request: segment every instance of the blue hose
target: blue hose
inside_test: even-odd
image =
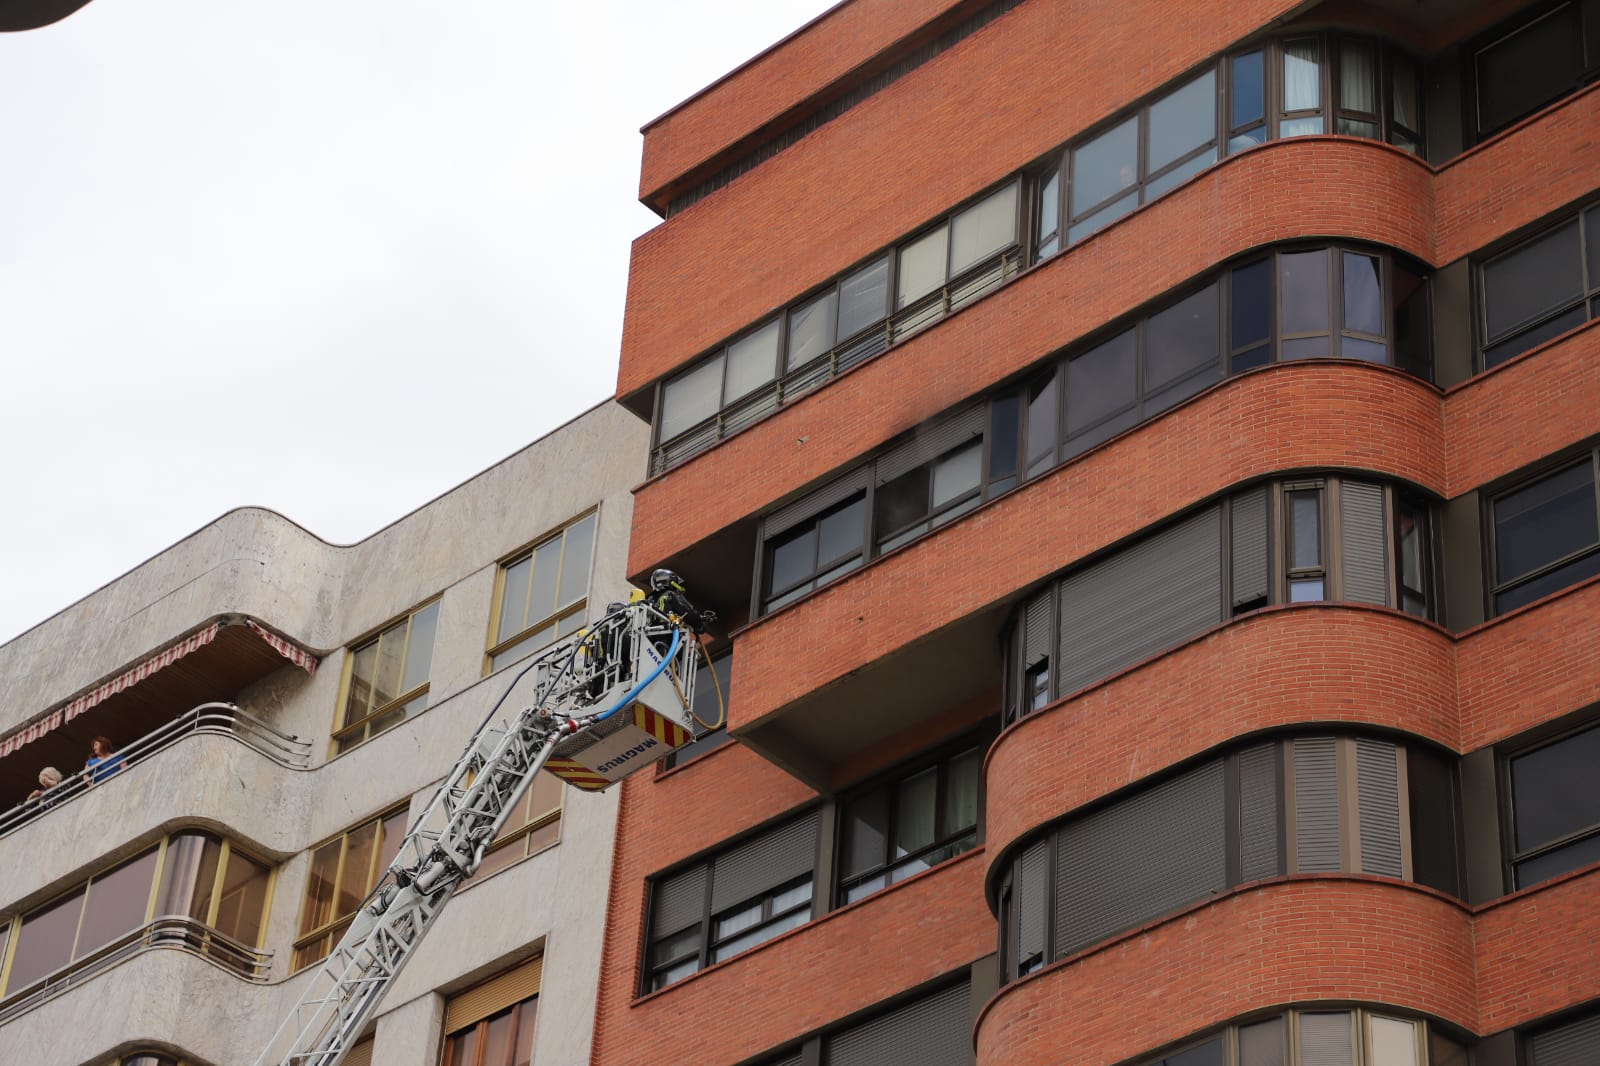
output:
[[[665,670],[674,658],[681,645],[682,635],[681,630],[675,629],[669,649],[661,661],[648,676],[631,690],[612,708],[598,715],[594,720],[596,724],[604,721],[632,702],[639,694]]]

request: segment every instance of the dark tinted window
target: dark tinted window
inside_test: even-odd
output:
[[[1496,586],[1501,589],[1499,606],[1501,611],[1535,598],[1523,593],[1519,595],[1507,588],[1527,576],[1593,547],[1600,541],[1600,525],[1597,521],[1592,460],[1587,460],[1496,499],[1493,505]],[[1578,579],[1581,574],[1566,574],[1564,567],[1554,588]]]
[[[1478,97],[1478,131],[1484,136],[1510,124],[1576,87],[1583,70],[1582,40],[1577,4],[1567,3],[1511,30],[1478,52],[1474,60]]]
[[[1264,64],[1263,53],[1256,51],[1233,57],[1231,61],[1232,81],[1232,103],[1231,124],[1233,129],[1239,130],[1261,122],[1265,115],[1264,92]],[[1246,143],[1259,143],[1260,138],[1245,138]]]
[[[1147,391],[1158,390],[1204,367],[1209,368],[1218,366],[1218,303],[1216,285],[1212,284],[1150,317],[1146,326],[1145,351],[1145,387]]]
[[[771,549],[771,560],[769,566],[769,584],[772,591],[780,591],[795,584],[813,572],[815,560],[816,529],[812,526],[807,526],[790,534],[774,543]]]
[[[1163,1066],[1225,1066],[1223,1037],[1219,1036],[1203,1043],[1169,1055],[1160,1061]]]
[[[1280,256],[1281,311],[1281,329],[1286,334],[1327,331],[1328,327],[1328,285],[1327,252],[1319,250],[1313,252],[1287,253]]]
[[[1600,766],[1600,728],[1592,728],[1511,760],[1515,847],[1520,854],[1585,830],[1600,830],[1600,787],[1596,787],[1596,768]]]
[[[1014,476],[1018,469],[1018,449],[1020,401],[1014,394],[995,399],[991,406],[991,423],[989,476],[992,482],[998,479]],[[993,491],[1004,491],[1009,485],[1001,486],[996,484]]]
[[[1058,395],[1059,389],[1056,375],[1053,369],[1049,375],[1038,379],[1030,386],[1028,394],[1027,433],[1027,445],[1026,452],[1030,475],[1036,473],[1035,465],[1045,460],[1053,465],[1057,427]]]
[[[1536,238],[1485,264],[1483,274],[1486,330],[1490,342],[1537,320],[1552,310],[1580,296],[1583,291],[1582,267],[1578,221],[1573,221]]]
[[[876,530],[881,535],[891,535],[927,516],[930,469],[925,466],[911,471],[878,488],[874,500]]]
[[[1128,330],[1070,360],[1067,365],[1067,436],[1071,438],[1116,413],[1132,407],[1137,398],[1136,336],[1134,330]]]
[[[1236,371],[1264,364],[1272,359],[1269,342],[1272,331],[1272,260],[1266,259],[1231,270],[1230,280],[1232,369]]]

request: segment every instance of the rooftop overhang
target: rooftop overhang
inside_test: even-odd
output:
[[[0,0],[0,32],[12,32],[36,29],[63,19],[87,4],[90,0]]]
[[[314,672],[318,657],[252,619],[232,617],[214,620],[161,649],[0,736],[0,810],[16,804],[36,788],[39,770],[52,765],[66,776],[83,768],[93,737],[104,735],[120,748],[202,703],[231,699],[241,690],[286,666]]]

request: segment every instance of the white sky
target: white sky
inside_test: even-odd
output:
[[[452,0],[96,0],[61,23],[0,38],[0,446],[6,481],[0,500],[0,642],[6,641],[237,505],[269,506],[333,542],[358,540],[610,395],[614,388],[630,241],[657,221],[637,200],[640,126],[821,12],[834,0]]]

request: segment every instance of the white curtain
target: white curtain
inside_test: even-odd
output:
[[[1370,44],[1346,42],[1340,47],[1340,101],[1342,109],[1369,114],[1378,114],[1375,53]]]
[[[1320,42],[1313,40],[1288,42],[1285,46],[1283,54],[1285,111],[1290,112],[1320,108]]]

